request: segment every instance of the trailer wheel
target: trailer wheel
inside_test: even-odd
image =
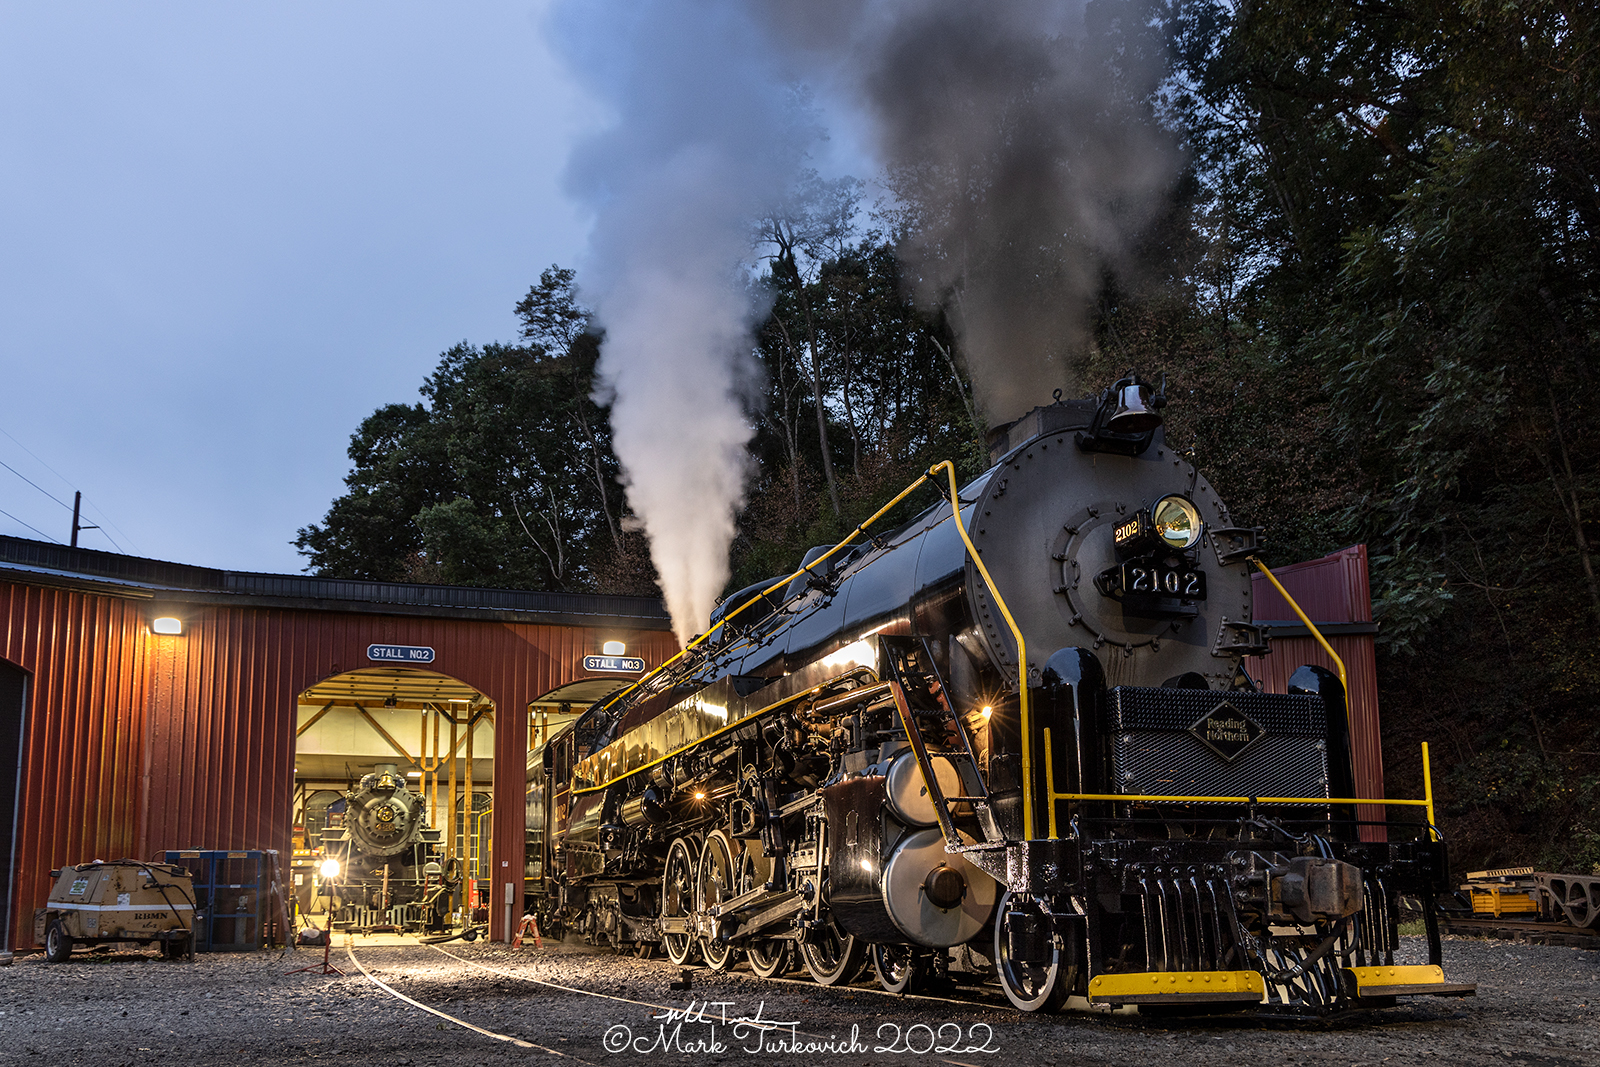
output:
[[[71,956],[73,945],[73,940],[67,933],[61,920],[57,920],[50,925],[47,932],[45,946],[45,955],[47,962],[58,963],[66,962]]]
[[[871,962],[880,985],[885,991],[892,993],[904,993],[919,992],[925,978],[924,967],[912,946],[881,944],[875,944],[870,947]]]

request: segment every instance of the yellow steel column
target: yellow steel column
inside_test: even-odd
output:
[[[476,851],[472,818],[475,811],[474,776],[473,762],[474,758],[474,738],[476,722],[475,706],[468,704],[465,746],[465,819],[463,828],[466,839],[464,843],[465,859],[469,877],[477,878],[476,861]]]
[[[447,857],[452,858],[458,857],[456,821],[458,783],[457,782],[456,753],[458,745],[458,723],[452,706],[450,713],[451,728],[450,733],[448,800],[448,813],[447,817],[449,821]]]
[[[1424,797],[1430,840],[1438,840],[1438,835],[1434,828],[1436,824],[1434,811],[1429,746],[1427,742],[1422,742],[1421,748],[1422,756],[1422,768],[1424,784]]]

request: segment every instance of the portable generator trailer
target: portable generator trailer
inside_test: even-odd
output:
[[[50,872],[55,882],[44,907],[34,911],[34,940],[44,945],[48,962],[67,962],[75,945],[96,946],[128,941],[143,946],[158,945],[167,959],[193,958],[194,896],[191,876],[184,866],[125,859],[114,861],[95,861]]]

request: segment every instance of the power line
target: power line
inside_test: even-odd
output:
[[[72,486],[72,482],[57,471],[30,449],[21,441],[0,426],[0,433],[15,443],[26,453],[65,484]],[[62,501],[40,487],[8,464],[0,460],[0,466],[4,466],[13,473],[68,510],[72,510],[71,506]],[[87,505],[95,510],[102,523],[121,534],[137,551],[138,545],[95,505],[91,503]],[[98,527],[119,551],[126,552],[109,531],[102,527]],[[34,527],[27,527],[38,532]]]
[[[27,523],[8,512],[0,509],[0,514],[9,518],[30,530],[51,541],[59,545],[60,541]]]
[[[0,460],[0,467],[4,467],[20,478],[28,484],[68,510],[72,510],[71,505],[68,505],[48,492],[11,466]]]
[[[15,443],[65,484],[71,486],[72,482],[58,472],[29,449],[26,445],[0,426],[0,432]]]
[[[86,501],[85,508],[93,508],[102,523],[121,534],[137,552],[138,547],[131,537],[124,532],[113,522],[95,505]],[[127,553],[111,534],[109,530],[102,527],[101,532],[117,547],[120,552]]]

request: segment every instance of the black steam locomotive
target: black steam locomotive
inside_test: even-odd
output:
[[[444,861],[440,830],[427,828],[425,796],[411,790],[395,764],[379,764],[344,795],[345,809],[342,826],[328,828],[321,837],[324,860],[334,861],[321,872],[325,888],[333,898],[333,921],[345,929],[442,929],[448,920],[454,893],[462,881],[459,860]]]
[[[1252,617],[1250,568],[1262,533],[1235,525],[1205,478],[1162,437],[1159,394],[1132,375],[1097,397],[1042,406],[1000,432],[995,466],[959,491],[949,463],[924,475],[945,500],[882,536],[865,524],[841,546],[809,552],[801,571],[728,597],[703,638],[635,688],[592,708],[539,756],[537,789],[544,920],[622,949],[727,969],[742,957],[763,977],[801,964],[821,984],[849,982],[871,961],[884,988],[897,991],[959,971],[994,977],[1018,1009],[1135,1005],[1145,1010],[1223,1010],[1261,1005],[1301,1011],[1390,1004],[1397,995],[1471,993],[1444,980],[1432,900],[1448,875],[1444,844],[1428,824],[1359,826],[1344,691],[1336,674],[1302,666],[1285,695],[1258,691],[1241,662],[1268,649]],[[1430,964],[1396,966],[1401,898],[1423,904]]]

